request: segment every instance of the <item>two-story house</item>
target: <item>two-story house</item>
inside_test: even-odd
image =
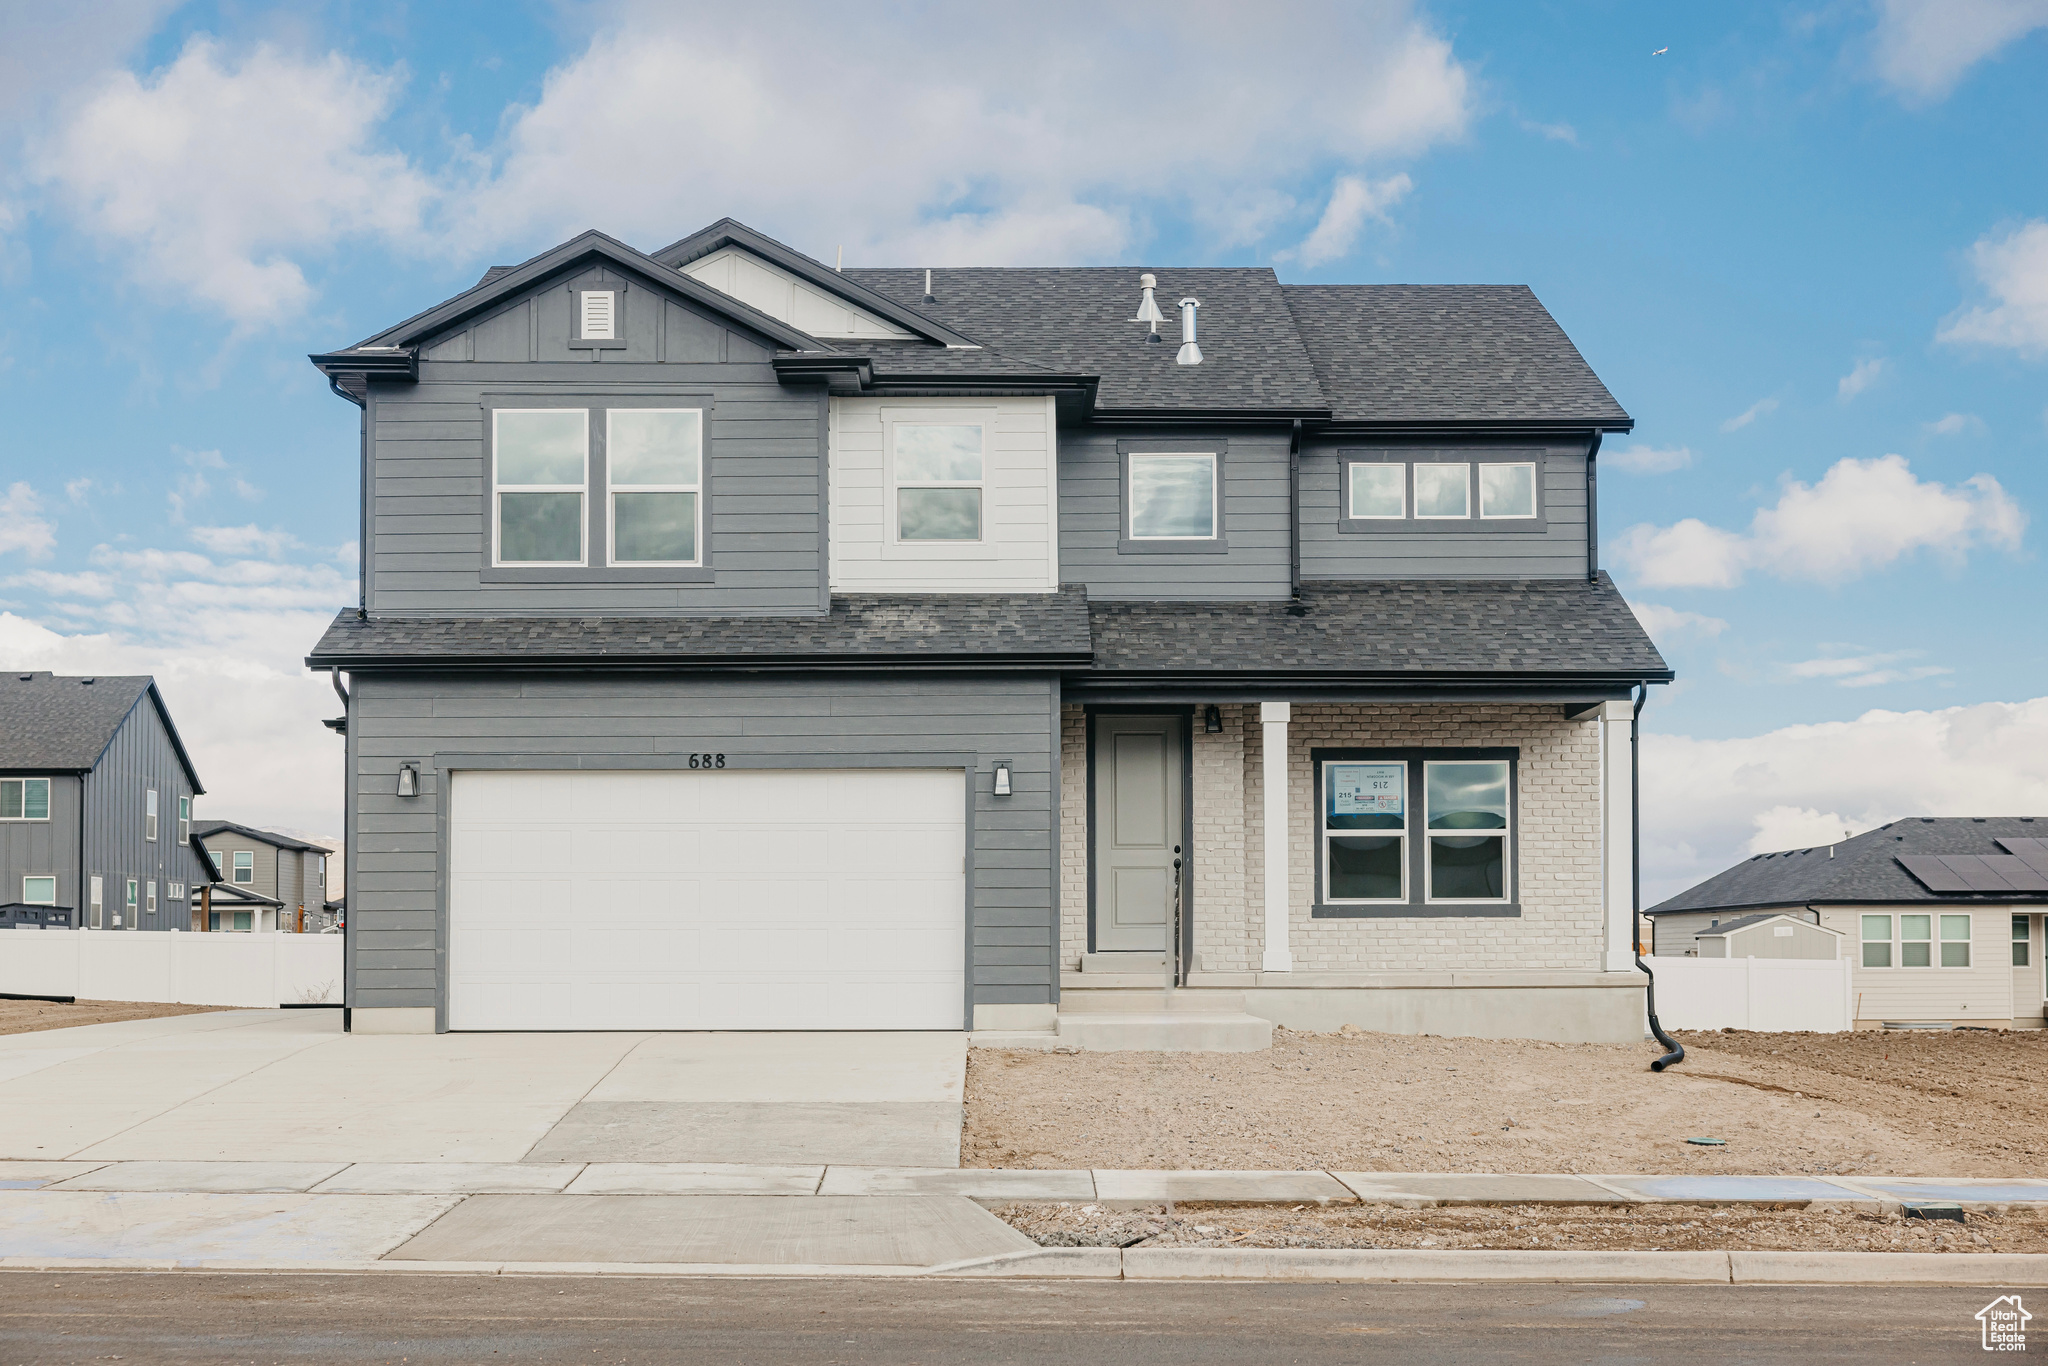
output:
[[[90,929],[165,930],[190,928],[190,896],[206,876],[191,843],[192,803],[204,790],[154,680],[145,676],[60,676],[47,672],[0,673],[0,901],[72,909],[68,923]]]
[[[348,989],[355,1029],[972,1029],[1006,1037],[1254,1047],[1272,1024],[1616,1041],[1643,1037],[1643,976],[1632,969],[1631,693],[1671,674],[1596,561],[1595,474],[1600,439],[1631,421],[1526,287],[1283,286],[1267,268],[832,269],[728,219],[650,254],[591,231],[315,364],[362,413],[362,605],[339,615],[307,661],[346,676]]]
[[[226,931],[318,932],[334,920],[326,909],[326,849],[291,836],[230,821],[211,820],[201,823],[194,832],[210,856],[221,882],[214,892],[210,928]]]

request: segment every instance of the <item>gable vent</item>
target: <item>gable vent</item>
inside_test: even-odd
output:
[[[586,291],[579,294],[581,316],[580,335],[587,340],[615,340],[615,293],[611,291]]]

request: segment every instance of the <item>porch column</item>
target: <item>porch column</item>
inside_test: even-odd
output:
[[[1263,970],[1269,972],[1290,972],[1293,966],[1289,940],[1290,865],[1289,860],[1288,731],[1291,708],[1289,702],[1261,703],[1263,735],[1264,885],[1265,924]]]
[[[1606,933],[1605,969],[1609,971],[1634,971],[1633,885],[1634,877],[1632,825],[1633,798],[1630,735],[1633,708],[1629,702],[1611,701],[1602,703],[1597,714],[1602,733],[1602,823],[1602,895]]]

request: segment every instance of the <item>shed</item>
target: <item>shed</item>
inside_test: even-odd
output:
[[[1698,953],[1701,958],[1752,958],[1834,960],[1841,957],[1842,932],[1788,913],[1765,913],[1729,920],[1697,935]]]

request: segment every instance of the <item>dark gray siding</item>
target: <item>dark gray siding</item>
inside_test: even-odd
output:
[[[572,613],[647,614],[820,611],[823,594],[825,396],[780,386],[762,344],[647,284],[625,280],[624,347],[578,351],[568,345],[571,289],[623,283],[618,277],[595,272],[521,297],[425,346],[418,384],[373,384],[368,409],[372,471],[366,552],[369,608],[379,614],[512,616]],[[711,402],[707,425],[707,549],[716,582],[603,582],[590,573],[572,569],[547,582],[490,582],[484,396],[606,395],[676,396]]]
[[[1091,597],[1113,599],[1252,599],[1288,597],[1290,589],[1288,454],[1290,439],[1288,429],[1164,432],[1083,428],[1059,432],[1060,569],[1062,582],[1085,582]],[[1123,522],[1122,465],[1116,444],[1120,437],[1156,442],[1180,437],[1228,440],[1224,464],[1223,517],[1227,554],[1120,553],[1118,548]]]
[[[470,755],[594,769],[672,765],[691,750],[721,749],[734,767],[787,768],[837,763],[913,767],[971,758],[975,772],[969,904],[970,990],[975,1004],[1050,1002],[1056,990],[1057,679],[1047,675],[986,678],[866,678],[808,681],[611,675],[354,676],[349,739],[354,797],[350,828],[348,1002],[357,1007],[437,1006],[445,903],[442,876],[443,765]],[[421,764],[422,794],[414,800],[395,796],[397,768],[407,761]],[[1013,763],[1013,797],[992,796],[990,766],[1001,758]]]
[[[86,876],[103,876],[107,929],[116,913],[124,915],[122,929],[165,930],[190,928],[190,901],[170,901],[166,884],[176,880],[189,886],[200,877],[198,864],[187,843],[178,841],[177,798],[194,795],[157,711],[145,695],[117,729],[99,763],[84,783]],[[159,793],[158,838],[153,842],[145,838],[145,792],[152,788]],[[124,906],[126,879],[138,881],[137,924],[128,922]],[[154,917],[147,913],[146,883],[157,882],[158,910]]]
[[[1322,438],[1306,441],[1301,457],[1302,575],[1304,579],[1583,578],[1587,570],[1586,464],[1584,442],[1545,448],[1543,495],[1547,529],[1541,533],[1413,534],[1384,533],[1346,534],[1338,530],[1341,492],[1339,450],[1388,447],[1384,441]],[[1486,447],[1472,446],[1471,457],[1475,463],[1492,457]],[[1517,453],[1533,449],[1528,441],[1511,444]],[[1440,452],[1450,443],[1436,440],[1428,448]]]
[[[281,849],[256,838],[226,829],[203,837],[209,851],[220,854],[224,875],[232,882],[234,850],[247,850],[253,854],[253,880],[240,887],[285,903],[278,913],[277,929],[288,932],[297,929],[299,908],[304,905],[308,930],[320,928],[318,917],[326,897],[317,877],[320,855],[292,849]]]
[[[83,903],[79,895],[79,777],[71,775],[20,772],[9,772],[8,777],[49,777],[51,781],[51,817],[46,821],[0,821],[0,903],[11,903],[23,899],[23,877],[55,876],[57,905],[80,907]]]

